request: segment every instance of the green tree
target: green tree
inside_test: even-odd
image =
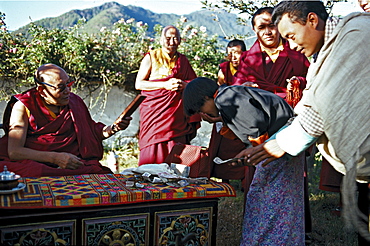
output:
[[[247,18],[238,18],[239,24],[244,25],[250,24],[247,22],[258,8],[269,6],[274,6],[281,0],[253,0],[255,1],[249,0],[248,1],[242,0],[201,0],[200,2],[203,4],[204,8],[215,11],[221,9],[239,14],[243,14]],[[323,1],[329,12],[334,4],[337,2],[345,2],[348,0],[323,0]]]
[[[67,29],[60,29],[56,28],[50,29],[31,23],[27,31],[29,35],[27,39],[22,33],[14,34],[7,30],[5,22],[5,14],[0,13],[0,57],[3,61],[0,65],[0,80],[3,85],[0,89],[2,100],[6,99],[11,95],[18,91],[21,86],[29,87],[34,85],[33,76],[34,71],[41,65],[47,63],[54,63],[64,68],[70,76],[76,78],[76,87],[87,87],[91,93],[99,89],[106,96],[113,85],[123,87],[128,91],[135,92],[134,84],[141,60],[148,51],[159,46],[158,40],[162,27],[156,25],[154,37],[151,37],[148,31],[148,25],[140,21],[138,22],[133,19],[122,19],[118,21],[111,27],[102,27],[98,33],[90,34],[84,31],[85,21],[81,20],[75,25]],[[182,18],[176,24],[183,37],[179,51],[187,56],[198,76],[206,76],[217,79],[218,66],[224,55],[216,36],[210,37],[208,36],[206,27],[198,27],[186,25],[186,19]]]

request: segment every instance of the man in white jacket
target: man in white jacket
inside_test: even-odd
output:
[[[370,121],[368,115],[370,87],[368,85],[370,78],[368,71],[368,60],[370,56],[370,50],[364,42],[370,39],[370,13],[354,13],[347,16],[339,23],[328,40],[324,42],[326,27],[325,22],[320,16],[326,11],[322,1],[282,1],[275,8],[273,15],[273,20],[277,25],[282,37],[288,40],[292,48],[299,51],[308,57],[320,51],[316,62],[310,66],[307,77],[307,86],[302,99],[295,109],[298,115],[291,125],[278,132],[274,138],[262,145],[242,151],[237,157],[245,157],[245,161],[254,164],[266,159],[265,165],[275,159],[287,154],[295,156],[317,141],[319,150],[335,169],[345,174],[342,187],[344,216],[354,224],[365,239],[370,240],[370,236],[366,223],[361,223],[361,219],[355,216],[360,214],[356,205],[356,179],[368,182],[370,174]]]

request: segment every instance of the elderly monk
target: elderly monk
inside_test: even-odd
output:
[[[244,151],[239,156],[245,156],[250,163],[257,163],[265,159],[265,164],[287,153],[294,156],[298,154],[317,140],[319,150],[335,169],[345,174],[342,185],[343,209],[345,218],[353,222],[365,240],[370,241],[370,237],[366,215],[361,217],[356,205],[357,193],[356,179],[362,182],[369,182],[370,171],[370,123],[368,115],[368,99],[370,95],[368,65],[365,61],[370,57],[370,50],[362,41],[370,39],[370,13],[354,13],[345,17],[339,23],[328,40],[324,42],[326,27],[325,21],[328,15],[322,1],[283,1],[276,6],[273,17],[277,24],[281,35],[290,41],[291,47],[309,57],[320,50],[317,60],[310,68],[307,77],[307,88],[304,92],[302,99],[296,108],[298,115],[290,125],[276,134],[276,139],[271,140],[264,144]],[[349,45],[356,48],[347,53]],[[346,100],[337,100],[344,97]]]
[[[112,125],[107,126],[102,123],[97,123],[93,121],[83,100],[70,90],[73,82],[64,70],[55,64],[46,64],[39,67],[35,74],[36,87],[20,94],[14,95],[8,104],[4,114],[4,124],[5,136],[0,139],[0,168],[6,165],[10,171],[26,177],[57,176],[102,173],[111,173],[110,169],[101,165],[99,161],[103,156],[102,140],[111,136],[117,132],[126,128],[129,124],[131,117],[116,120]]]
[[[271,22],[272,7],[265,7],[257,10],[252,17],[251,23],[254,31],[256,33],[257,39],[253,46],[247,51],[242,54],[239,68],[235,76],[233,84],[257,84],[259,88],[272,92],[285,99],[290,105],[294,107],[301,97],[301,93],[306,85],[306,81],[305,77],[309,66],[309,60],[302,54],[289,48],[289,44],[281,38],[276,26]]]
[[[195,135],[200,121],[200,116],[190,118],[186,116],[183,111],[182,98],[182,93],[188,82],[195,78],[196,75],[185,55],[179,53],[177,50],[181,42],[179,30],[173,26],[166,26],[162,32],[160,40],[161,48],[153,50],[146,54],[140,66],[136,81],[136,89],[141,90],[146,97],[140,107],[140,123],[139,144],[140,150],[139,165],[163,163],[175,143],[181,143],[188,144]]]

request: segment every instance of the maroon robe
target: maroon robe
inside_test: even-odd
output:
[[[167,142],[176,139],[183,143],[189,143],[190,139],[195,133],[201,119],[199,115],[188,117],[184,114],[182,99],[182,91],[171,91],[163,89],[159,89],[155,90],[149,91],[144,90],[140,93],[147,98],[140,104],[140,125],[139,140],[140,154],[139,165],[146,164],[163,163],[168,154],[171,149],[166,149],[156,148],[156,152],[149,149],[143,151],[143,149],[150,147],[156,144]],[[150,80],[154,83],[157,81],[166,81],[171,78],[177,78],[182,80],[188,82],[197,77],[188,60],[185,55],[178,53],[178,57],[175,66],[172,70],[172,74],[165,78],[156,80]],[[194,122],[194,125],[190,124]]]
[[[219,157],[224,160],[235,157],[239,153],[245,148],[245,144],[238,138],[234,139],[230,139],[223,136],[216,130],[216,124],[214,124],[212,130],[210,142],[208,147],[210,162],[210,172],[212,177],[227,179],[243,180],[243,187],[246,186],[244,183],[246,179],[243,177],[252,175],[248,180],[253,178],[254,170],[250,171],[251,167],[240,167],[230,166],[226,164],[224,165],[218,165],[214,164],[213,160],[215,157]],[[233,85],[233,76],[230,69],[230,61],[227,61],[220,64],[220,68],[225,78],[225,83],[228,85]]]
[[[220,66],[219,66],[224,76],[225,83],[228,85],[232,85],[233,83],[233,76],[230,69],[230,64],[231,62],[229,61],[228,61],[221,63]]]
[[[15,95],[12,101],[8,105],[4,115],[4,128],[6,132],[5,136],[0,139],[0,168],[2,171],[4,164],[11,171],[24,177],[59,176],[95,173],[112,173],[109,169],[101,165],[99,161],[103,156],[102,135],[102,131],[104,124],[93,121],[87,108],[82,99],[73,93],[70,94],[69,104],[63,108],[59,115],[55,119],[51,117],[49,112],[42,102],[41,98],[35,87],[21,94]],[[8,154],[8,138],[9,120],[12,108],[15,102],[14,98],[22,102],[26,108],[30,111],[30,114],[25,147],[37,150],[44,151],[64,152],[74,154],[80,158],[84,165],[75,170],[67,169],[60,169],[56,164],[48,163],[42,163],[31,160],[24,160],[10,161]]]
[[[239,67],[237,72],[234,76],[234,85],[241,85],[246,82],[252,82],[257,83],[260,89],[266,90],[274,93],[285,99],[286,97],[286,89],[287,83],[286,79],[289,79],[293,76],[297,76],[301,82],[299,88],[302,92],[306,85],[306,76],[309,65],[310,65],[308,59],[302,54],[289,48],[289,43],[284,40],[283,41],[284,50],[280,51],[279,56],[275,62],[276,63],[271,64],[272,62],[266,54],[263,54],[258,39],[251,48],[243,53],[240,58],[241,59]]]

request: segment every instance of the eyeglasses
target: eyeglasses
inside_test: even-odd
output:
[[[41,84],[46,85],[53,88],[57,91],[60,92],[64,92],[67,87],[70,88],[75,82],[76,81],[71,79],[71,78],[68,80],[70,81],[65,84],[63,84],[57,87],[48,83],[39,81],[36,77],[37,76],[34,76],[34,80],[37,84]]]

